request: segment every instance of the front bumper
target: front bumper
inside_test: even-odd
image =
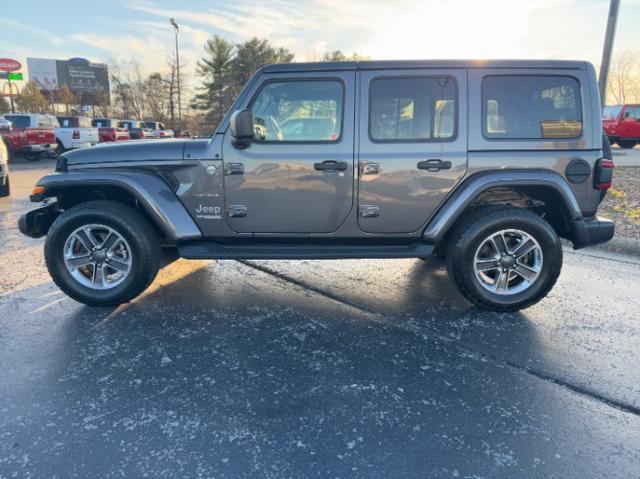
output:
[[[614,222],[606,218],[599,217],[595,217],[588,220],[582,219],[574,222],[574,249],[580,249],[592,245],[606,242],[612,239],[615,229]]]
[[[24,214],[19,217],[18,224],[19,231],[25,235],[34,238],[39,238],[46,235],[50,227],[57,217],[61,212],[56,202],[52,202],[41,206]]]

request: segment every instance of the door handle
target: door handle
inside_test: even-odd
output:
[[[331,160],[327,160],[320,163],[314,163],[314,169],[318,171],[342,171],[347,170],[348,166],[346,162],[340,161]]]
[[[438,159],[431,159],[418,162],[417,167],[419,169],[430,171],[437,171],[445,169],[451,169],[452,165],[451,161],[445,160],[445,161]]]

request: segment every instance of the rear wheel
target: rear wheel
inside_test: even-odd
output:
[[[630,149],[634,147],[637,143],[636,141],[632,140],[618,140],[618,145],[622,148],[626,149]]]
[[[481,308],[497,311],[516,311],[533,305],[547,295],[558,278],[562,263],[562,251],[560,242],[553,228],[544,220],[530,211],[521,208],[507,207],[486,207],[478,210],[457,227],[450,239],[447,255],[447,263],[450,275],[465,298]]]
[[[57,285],[70,297],[85,304],[99,306],[113,306],[129,301],[146,289],[156,276],[159,267],[160,245],[158,236],[147,220],[135,210],[127,206],[112,201],[93,201],[72,207],[57,218],[47,236],[45,244],[45,259],[50,274]]]

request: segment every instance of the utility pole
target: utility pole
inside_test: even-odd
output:
[[[175,34],[175,51],[176,59],[177,81],[178,107],[178,119],[179,129],[182,130],[181,102],[180,72],[179,51],[178,38],[179,28],[174,18],[170,18],[170,24],[173,26]]]
[[[600,70],[599,81],[599,87],[602,106],[606,105],[606,94],[608,79],[616,26],[620,0],[610,0],[610,4],[603,53]]]

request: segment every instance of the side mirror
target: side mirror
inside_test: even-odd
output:
[[[233,113],[230,119],[230,128],[233,146],[239,149],[244,149],[248,147],[255,135],[254,130],[253,116],[251,110],[247,109],[238,110]]]

